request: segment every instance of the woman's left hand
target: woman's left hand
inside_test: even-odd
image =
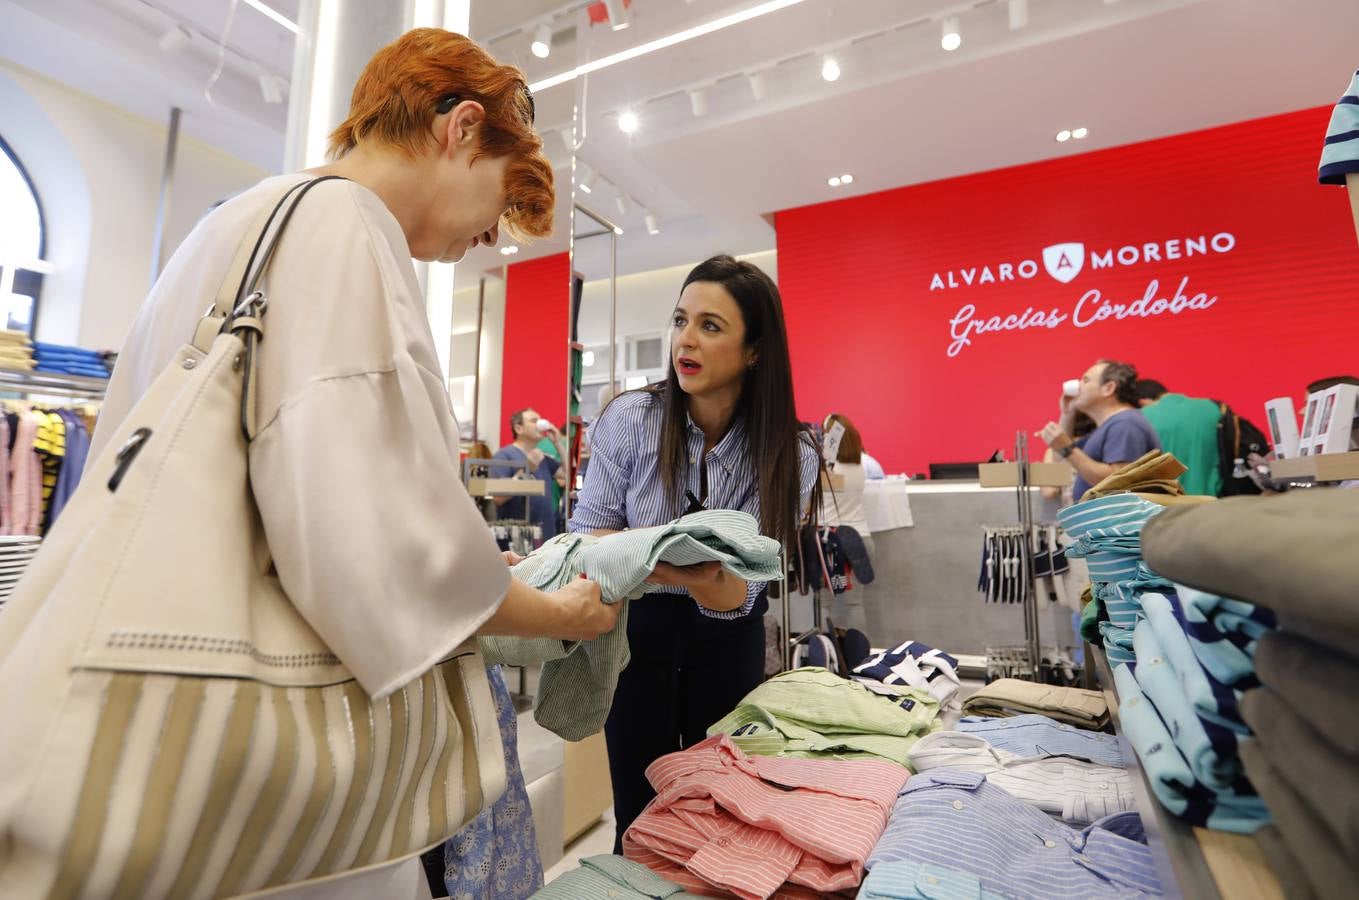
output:
[[[503,551],[502,554],[507,566],[511,568],[523,561],[525,558],[512,551]]]

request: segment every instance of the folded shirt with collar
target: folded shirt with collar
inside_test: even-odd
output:
[[[556,536],[512,569],[513,576],[549,593],[584,575],[599,583],[604,601],[612,603],[641,598],[650,586],[646,580],[661,561],[681,567],[717,561],[730,574],[747,581],[769,581],[779,578],[779,543],[760,534],[757,520],[742,511],[712,510],[691,514],[667,525],[625,531],[601,537],[575,533]],[[535,707],[535,721],[567,740],[581,740],[599,731],[607,717],[620,673],[629,661],[626,603],[613,630],[595,640],[568,644],[559,640],[488,637],[478,640],[488,664],[543,665]]]
[[[701,896],[689,893],[643,866],[617,855],[599,855],[582,859],[578,868],[561,875],[532,895],[533,900],[687,900]]]
[[[798,889],[821,894],[855,890],[863,880],[864,862],[882,834],[893,802],[909,774],[903,767],[879,760],[812,760],[748,757],[725,735],[716,735],[684,751],[663,756],[645,771],[658,795],[622,837],[625,856],[692,892],[711,895],[715,890],[754,900]]]
[[[903,860],[877,863],[868,875],[858,895],[858,900],[1007,900],[1003,895],[982,889],[979,876],[945,867]]]
[[[912,748],[909,759],[911,768],[918,773],[945,768],[984,774],[989,782],[1029,805],[1074,825],[1085,825],[1112,814],[1135,810],[1131,779],[1123,767],[1096,764],[1078,758],[1047,754],[1023,756],[996,748],[978,734],[944,731],[925,736]]]
[[[1069,756],[1112,767],[1124,767],[1125,763],[1116,735],[1076,728],[1043,715],[1029,714],[1005,718],[963,717],[956,726],[958,731],[983,737],[994,747],[1022,756],[1057,755]]]
[[[1082,499],[1095,499],[1127,492],[1153,493],[1165,495],[1181,495],[1185,493],[1179,478],[1189,469],[1173,455],[1158,449],[1154,449],[1115,472],[1087,490]]]
[[[1143,692],[1130,667],[1126,664],[1115,667],[1114,678],[1120,702],[1119,709],[1122,732],[1137,754],[1155,796],[1168,811],[1194,825],[1240,833],[1250,833],[1269,822],[1269,811],[1258,795],[1241,796],[1228,791],[1213,790],[1198,780],[1155,707]]]
[[[893,648],[872,655],[853,670],[853,677],[873,690],[879,685],[888,688],[911,687],[925,690],[946,706],[955,702],[960,686],[956,658],[940,650],[916,641],[906,641]]]
[[[1101,692],[1075,688],[1038,684],[1018,679],[1008,678],[995,681],[973,694],[962,706],[966,715],[1001,717],[1036,713],[1083,728],[1098,731],[1103,730],[1109,720],[1108,707]]]
[[[1161,888],[1139,816],[1135,813],[1118,813],[1077,831],[992,785],[984,774],[946,769],[913,775],[902,789],[884,834],[868,860],[870,874],[881,864],[902,861],[949,867],[977,876],[980,888],[1020,900],[1038,900],[1139,897],[1160,895]]]
[[[854,759],[872,755],[905,767],[911,747],[924,735],[938,727],[939,701],[919,688],[901,688],[902,693],[889,696],[874,693],[858,682],[847,680],[818,667],[806,667],[778,674],[752,690],[733,711],[708,729],[709,736],[724,734],[747,754],[761,756]]]
[[[1261,637],[1255,655],[1258,676],[1262,683],[1299,710],[1318,710],[1319,714],[1307,716],[1311,724],[1336,750],[1359,763],[1359,695],[1353,688],[1359,681],[1359,660],[1291,633],[1276,630]]]
[[[1303,714],[1268,687],[1246,692],[1242,704],[1243,715],[1256,734],[1255,741],[1274,770],[1290,786],[1316,819],[1327,826],[1348,857],[1359,860],[1359,761],[1345,756],[1316,731]]]

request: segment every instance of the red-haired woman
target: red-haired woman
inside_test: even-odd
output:
[[[455,653],[474,653],[477,634],[589,639],[611,630],[618,615],[587,580],[550,595],[514,581],[459,477],[459,437],[411,259],[454,261],[479,244],[495,244],[502,227],[522,239],[549,234],[554,214],[553,174],[533,125],[533,104],[521,71],[498,63],[470,39],[437,29],[419,29],[405,35],[373,57],[354,88],[350,115],[330,139],[333,162],[316,170],[270,178],[211,212],[185,240],[153,289],[123,349],[94,439],[93,460],[159,372],[172,363],[219,289],[244,238],[290,189],[319,176],[339,176],[311,188],[290,218],[266,279],[267,333],[258,354],[258,427],[248,448],[251,487],[280,584],[296,608],[374,700],[384,699]],[[413,897],[422,876],[415,856],[467,822],[431,826],[432,766],[387,785],[414,753],[396,727],[416,712],[400,710],[360,731],[372,763],[363,776],[383,786],[368,793],[334,777],[312,830],[301,828],[301,805],[285,802],[229,855],[185,856],[183,827],[171,827],[146,884],[169,872],[186,895],[214,896],[306,881],[288,891],[288,897]],[[471,679],[439,697],[470,712],[474,742],[463,769],[469,817],[497,799],[504,775],[493,693],[487,682]],[[301,761],[287,787],[321,784],[324,766]],[[188,832],[229,832],[232,822],[188,822]],[[350,712],[326,708],[323,715],[332,735]],[[335,757],[353,759],[355,750],[341,739]],[[233,803],[249,809],[245,785]],[[315,730],[319,720],[304,718],[296,727]]]

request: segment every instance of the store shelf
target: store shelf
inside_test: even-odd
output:
[[[21,370],[0,369],[0,393],[49,393],[79,395],[95,398],[102,397],[108,388],[108,379]]]
[[[1273,460],[1268,463],[1273,480],[1310,479],[1320,482],[1329,482],[1359,479],[1359,452],[1349,452]]]
[[[1188,900],[1282,900],[1283,894],[1253,837],[1197,828],[1172,815],[1156,798],[1136,753],[1122,732],[1118,699],[1110,666],[1104,648],[1087,644],[1086,656],[1094,661],[1099,680],[1131,779],[1136,802],[1166,897]]]

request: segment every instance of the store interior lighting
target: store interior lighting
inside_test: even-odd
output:
[[[841,70],[837,60],[832,56],[827,55],[823,60],[821,75],[824,80],[828,82],[834,82],[841,76]]]
[[[637,131],[640,123],[637,114],[631,111],[626,111],[621,113],[618,119],[618,126],[621,131],[626,134],[631,134]]]
[[[276,76],[266,73],[259,73],[258,80],[262,97],[266,104],[275,105],[284,103],[286,82]]]
[[[831,187],[839,187],[841,184],[841,180],[840,176],[833,176],[828,179],[828,185]]]
[[[653,213],[648,210],[644,210],[644,220],[647,231],[649,235],[653,235],[659,234],[660,230],[657,218]]]
[[[619,194],[615,199],[616,206],[621,216],[625,216],[629,215],[631,208],[629,200],[626,194]]]
[[[949,16],[942,21],[941,46],[945,51],[951,52],[956,50],[960,47],[962,42],[959,19],[957,16]]]
[[[1072,131],[1064,129],[1058,132],[1055,137],[1056,141],[1060,143],[1066,142],[1072,138]]]
[[[192,37],[191,33],[181,25],[174,25],[163,33],[158,42],[160,49],[165,52],[171,54],[176,53],[189,43]]]
[[[246,5],[259,12],[296,35],[299,29],[297,24],[260,0],[243,0]]]
[[[581,176],[580,174],[579,186],[582,191],[587,194],[592,193],[599,174],[588,166],[582,163],[580,167]]]
[[[551,41],[552,37],[550,24],[543,22],[536,27],[530,49],[533,55],[540,59],[547,59],[551,52]]]
[[[603,0],[612,30],[617,31],[625,29],[631,24],[630,13],[624,0]]]
[[[768,84],[766,75],[762,72],[750,73],[749,82],[753,96],[756,101],[763,101],[768,95]]]
[[[621,236],[624,234],[624,230],[619,226],[615,226],[614,231],[615,235]]]
[[[516,245],[508,245],[501,248],[500,253],[505,256],[510,256],[518,253],[520,248]]]
[[[708,103],[707,96],[704,90],[700,88],[688,91],[692,112],[695,117],[701,117],[707,114],[708,108]]]
[[[1008,6],[1009,28],[1012,30],[1019,30],[1027,26],[1029,21],[1028,0],[1009,0]]]
[[[1078,140],[1086,138],[1088,135],[1088,129],[1084,127],[1080,127],[1072,130],[1072,137]]]

